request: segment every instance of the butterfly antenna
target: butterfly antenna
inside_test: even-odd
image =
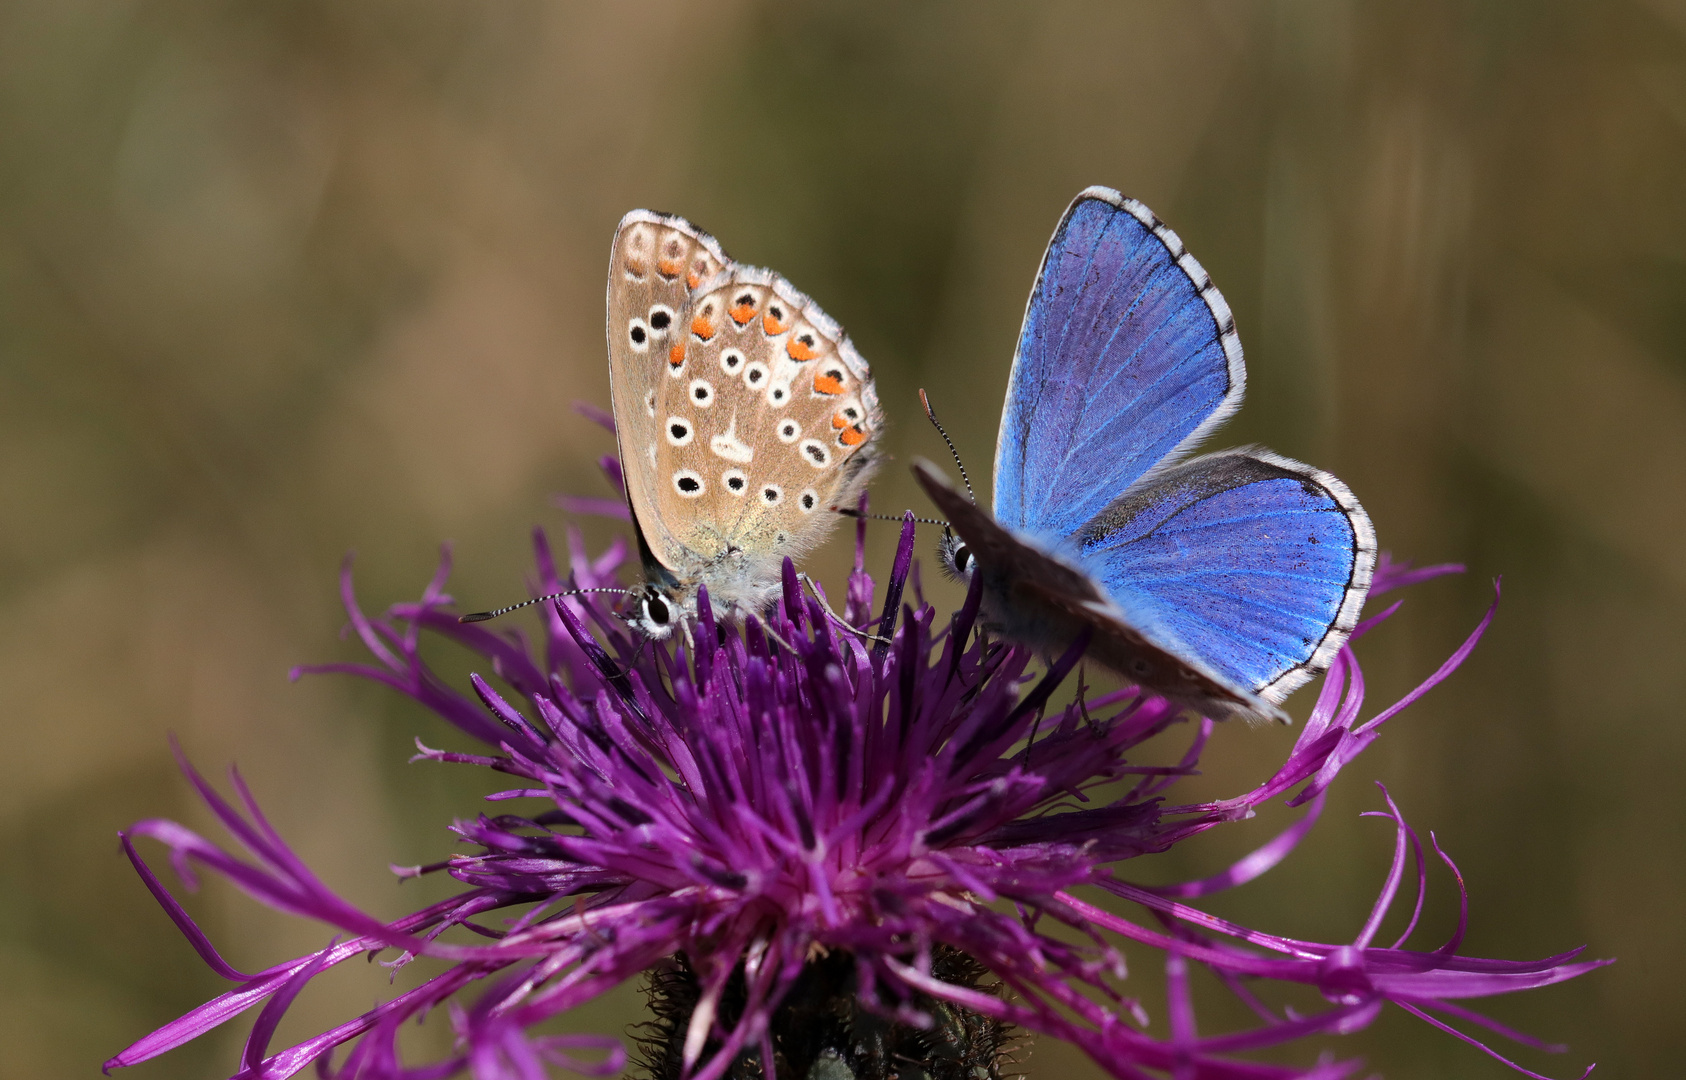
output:
[[[628,589],[607,587],[568,590],[530,599],[526,601],[494,610],[465,614],[459,617],[459,623],[476,623],[486,621],[517,610],[536,604],[556,599],[588,593],[618,593],[631,596],[634,592]]]
[[[930,421],[942,437],[949,449],[966,487],[970,501],[976,504],[975,494],[956,447],[935,415],[925,390],[921,388],[918,393],[925,410]]]
[[[905,520],[905,515],[893,515],[866,513],[850,508],[832,506],[828,508],[833,512],[846,517],[858,519],[880,520],[900,523]],[[938,519],[915,517],[915,522],[946,527],[948,523]]]

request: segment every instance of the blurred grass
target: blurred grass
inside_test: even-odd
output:
[[[114,829],[143,815],[199,816],[167,759],[170,730],[206,768],[237,759],[282,830],[349,897],[391,915],[414,903],[383,867],[438,858],[450,816],[472,811],[474,779],[404,761],[413,735],[448,740],[433,722],[370,688],[330,679],[287,684],[291,664],[356,655],[337,641],[336,565],[356,548],[359,591],[371,608],[418,594],[443,538],[457,541],[456,594],[477,605],[521,595],[532,523],[562,529],[548,494],[601,490],[592,461],[610,442],[569,410],[574,398],[605,404],[601,276],[613,223],[635,205],[687,213],[744,260],[776,266],[847,325],[880,379],[896,461],[942,451],[917,414],[914,388],[928,387],[977,476],[986,471],[1018,318],[1047,233],[1075,191],[1102,182],[1144,199],[1179,231],[1231,300],[1250,359],[1250,402],[1219,442],[1262,441],[1348,479],[1399,557],[1469,562],[1468,577],[1415,590],[1400,617],[1362,646],[1375,702],[1389,700],[1433,668],[1475,622],[1499,573],[1507,595],[1496,629],[1456,679],[1405,715],[1337,789],[1323,824],[1293,861],[1224,903],[1253,926],[1330,938],[1357,927],[1379,880],[1388,837],[1355,814],[1379,802],[1366,778],[1384,779],[1415,825],[1436,829],[1473,889],[1471,952],[1524,958],[1583,943],[1620,964],[1568,986],[1493,1004],[1503,1020],[1574,1045],[1567,1059],[1522,1055],[1552,1074],[1669,1075],[1686,1048],[1681,1029],[1686,628],[1686,5],[1674,0],[1192,3],[502,4],[13,1],[0,7],[0,672],[9,749],[0,768],[0,1075],[70,1078],[219,988],[157,911],[115,848]],[[1509,1075],[1468,1048],[1398,1016],[1336,1046],[1395,1078]],[[263,965],[326,939],[213,887],[192,902],[236,964]],[[1214,790],[1235,790],[1282,749],[1276,734],[1225,729],[1207,766]],[[384,992],[378,968],[308,993],[282,1036],[321,1028]],[[237,1060],[241,1024],[133,1074],[224,1076]],[[1264,821],[1187,846],[1149,871],[1167,878],[1209,871],[1269,828]],[[1032,1075],[1099,1075],[1080,1055],[1044,1042],[1029,1057]],[[898,462],[873,490],[881,509],[922,505]],[[618,1027],[637,999],[624,993],[576,1023]],[[1441,880],[1429,932],[1451,925],[1450,885]],[[836,579],[848,552],[836,542],[816,562]]]

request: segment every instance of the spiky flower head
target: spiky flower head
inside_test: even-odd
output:
[[[1214,724],[1130,689],[1049,705],[1080,660],[1081,642],[1037,672],[1033,655],[977,632],[978,592],[947,618],[922,601],[904,604],[914,542],[909,518],[880,604],[859,553],[840,617],[804,588],[788,563],[777,608],[738,627],[714,624],[706,601],[690,642],[637,642],[600,593],[572,596],[544,607],[542,639],[458,621],[445,590],[449,555],[420,601],[369,619],[343,576],[345,607],[374,662],[323,667],[383,681],[487,746],[483,756],[421,749],[420,758],[495,770],[511,778],[490,811],[452,826],[468,851],[405,874],[445,872],[464,886],[455,896],[389,923],[355,908],[324,886],[273,831],[236,773],[233,804],[184,763],[191,781],[246,854],[241,857],[168,820],[138,822],[122,841],[143,878],[205,960],[235,987],[114,1056],[107,1068],[148,1060],[252,1008],[259,1008],[237,1077],[288,1077],[314,1061],[324,1077],[540,1078],[547,1062],[606,1076],[626,1065],[618,1039],[533,1035],[533,1027],[647,971],[675,992],[662,996],[652,1071],[701,1080],[755,1076],[817,1080],[864,1075],[871,1055],[807,1016],[818,1006],[855,1033],[871,1026],[927,1047],[1016,1028],[1078,1044],[1114,1077],[1344,1077],[1358,1062],[1325,1060],[1301,1068],[1259,1064],[1236,1054],[1365,1026],[1390,1002],[1450,1031],[1449,1019],[1506,1032],[1455,1002],[1555,983],[1596,967],[1568,953],[1526,963],[1459,956],[1464,924],[1438,949],[1406,948],[1417,918],[1390,944],[1376,936],[1402,885],[1414,878],[1418,913],[1427,876],[1421,843],[1384,791],[1397,838],[1392,868],[1362,929],[1348,941],[1310,942],[1247,929],[1205,913],[1195,902],[1273,868],[1311,828],[1329,785],[1399,711],[1449,675],[1476,645],[1494,610],[1445,664],[1402,700],[1363,721],[1364,681],[1350,648],[1340,654],[1290,755],[1264,784],[1228,800],[1175,804],[1176,783],[1194,770]],[[222,874],[263,903],[328,924],[341,935],[318,951],[250,975],[230,967],[138,855],[132,837],[161,840],[184,876],[196,864]],[[281,1016],[306,982],[338,963],[391,949],[395,968],[424,955],[447,963],[444,972],[325,1033],[273,1054],[267,1046]],[[1132,884],[1130,864],[1281,798],[1308,811],[1286,832],[1218,877],[1168,888]],[[1261,1016],[1257,1028],[1215,1035],[1198,1032],[1187,984],[1189,965],[1205,966]],[[1122,943],[1163,950],[1168,1037],[1147,1033],[1148,1009],[1130,994]],[[449,1005],[455,1056],[426,1066],[404,1067],[396,1044],[402,1023]],[[475,652],[504,689],[476,674],[467,693],[449,685],[420,658],[423,634],[442,635]],[[590,559],[574,535],[571,586],[613,587],[626,547]],[[1269,1005],[1269,983],[1315,986],[1327,1006],[1307,1015]],[[1454,568],[1409,569],[1383,563],[1372,596]],[[1149,744],[1174,737],[1187,745],[1173,768],[1139,765]],[[564,588],[542,533],[536,535],[539,588]],[[1120,916],[1076,894],[1082,886],[1127,900],[1143,917]],[[969,1080],[999,1071],[992,1059],[966,1073]]]

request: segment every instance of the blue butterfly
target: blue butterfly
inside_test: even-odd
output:
[[[952,525],[939,554],[947,570],[964,579],[981,574],[984,624],[1005,638],[1058,652],[1089,631],[1088,656],[1144,687],[1212,715],[1287,721],[1278,703],[1329,665],[1355,626],[1376,563],[1376,541],[1371,521],[1347,486],[1329,474],[1256,447],[1187,456],[1240,406],[1246,371],[1231,312],[1204,269],[1147,207],[1108,188],[1091,187],[1072,202],[1051,239],[1029,300],[1010,378],[996,450],[993,519],[960,493],[929,462],[915,461],[915,476]]]

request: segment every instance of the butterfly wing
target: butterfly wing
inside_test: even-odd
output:
[[[1055,653],[1061,652],[1086,631],[1091,635],[1086,655],[1157,694],[1192,705],[1211,715],[1237,714],[1258,718],[1283,718],[1274,707],[1193,655],[1146,634],[1104,591],[1086,570],[1006,529],[951,486],[936,467],[917,459],[912,467],[917,480],[973,552],[975,572],[984,576],[984,597],[991,623],[1006,637]]]
[[[683,342],[676,325],[691,291],[733,264],[714,238],[680,217],[637,209],[623,218],[614,237],[607,286],[607,339],[610,359],[611,399],[628,500],[639,536],[657,563],[670,568],[681,565],[685,556],[672,530],[673,523],[655,512],[658,490],[652,449],[659,439],[655,403],[659,391],[667,389],[671,342]]]
[[[714,239],[682,218],[636,210],[624,218],[614,240],[608,292],[608,326],[613,404],[627,493],[651,574],[688,588],[704,582],[720,602],[756,601],[776,584],[780,560],[803,553],[836,524],[830,506],[852,501],[868,478],[875,456],[874,437],[884,422],[869,368],[835,322],[779,275],[733,263]]]
[[[1227,304],[1176,235],[1139,202],[1095,186],[1081,193],[1068,209],[1051,239],[1028,303],[1000,427],[995,464],[994,511],[997,520],[1011,529],[1061,537],[1072,535],[1130,485],[1191,449],[1239,406],[1246,380],[1241,348]]]
[[[831,506],[854,501],[875,460],[874,437],[884,422],[870,371],[838,325],[776,273],[751,267],[729,266],[690,295],[667,343],[664,366],[646,419],[655,423],[655,438],[647,450],[657,518],[722,601],[755,601],[777,578],[781,559],[800,556],[837,524]]]
[[[1331,475],[1261,449],[1250,448],[1205,455],[1166,469],[1116,499],[1074,537],[1082,562],[1134,626],[1159,645],[1179,655],[1197,657],[1228,681],[1273,704],[1327,667],[1351,633],[1368,589],[1376,558],[1376,539],[1368,516],[1347,487]]]

